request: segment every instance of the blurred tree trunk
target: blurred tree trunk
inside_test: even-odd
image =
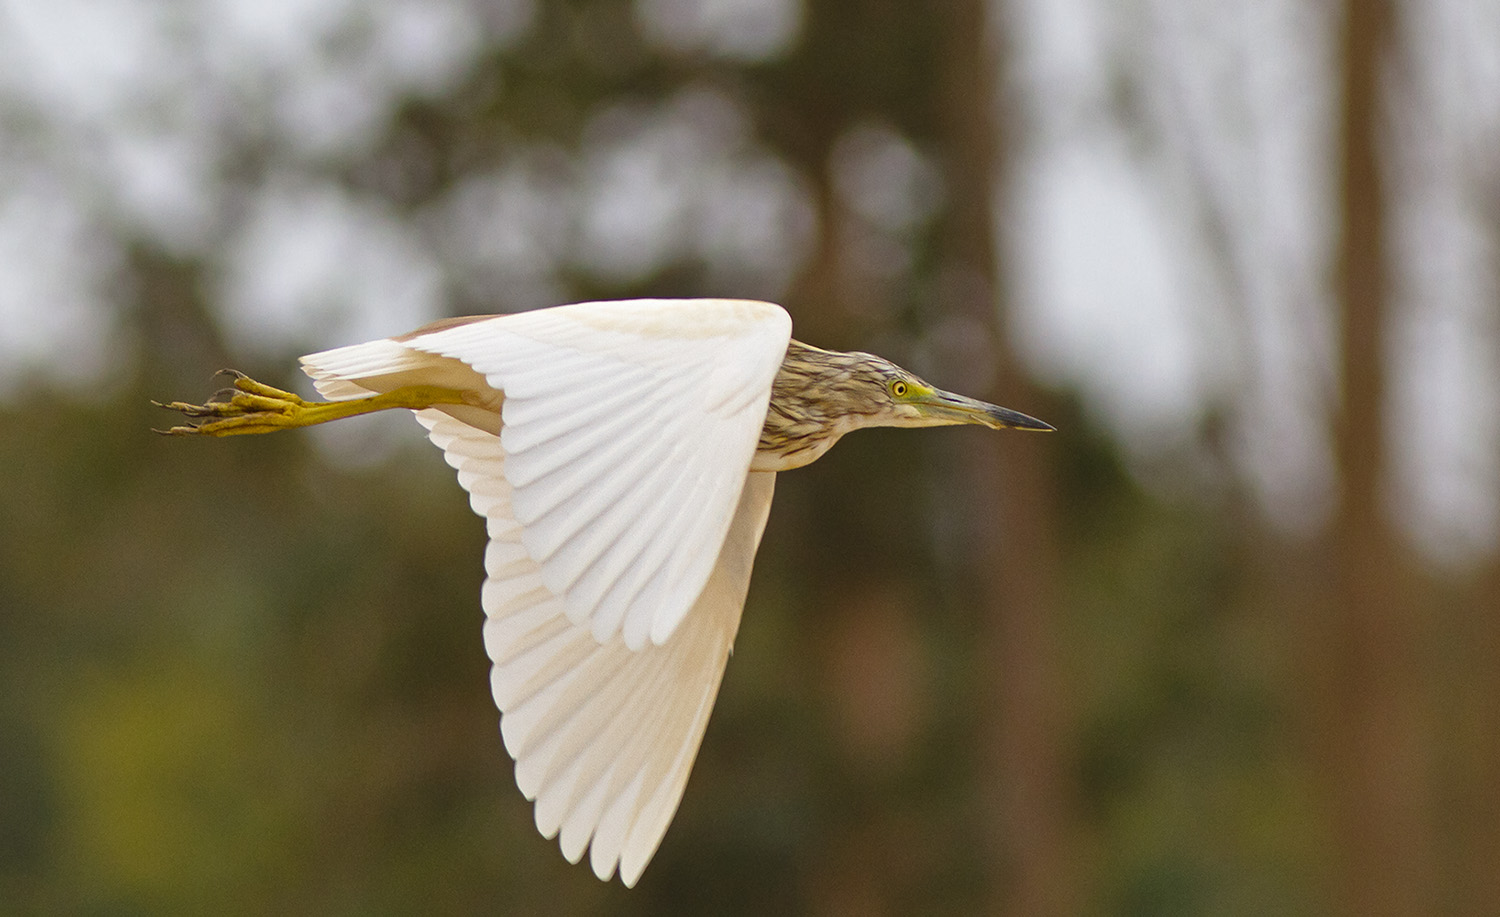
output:
[[[1342,98],[1337,151],[1339,218],[1335,283],[1340,312],[1342,409],[1334,424],[1334,448],[1341,489],[1331,532],[1332,598],[1320,653],[1328,671],[1320,728],[1324,775],[1333,798],[1340,910],[1359,915],[1428,913],[1434,905],[1432,839],[1429,823],[1420,650],[1423,645],[1410,561],[1383,508],[1387,474],[1386,378],[1390,283],[1387,200],[1380,150],[1383,131],[1381,82],[1394,48],[1393,8],[1389,0],[1345,0],[1340,63]]]
[[[1072,818],[1067,798],[1064,703],[1057,663],[1054,627],[1058,617],[1058,548],[1052,516],[1056,506],[1048,456],[1052,439],[1035,433],[978,438],[970,458],[974,492],[975,569],[989,573],[979,585],[984,628],[976,651],[990,680],[980,695],[989,899],[986,909],[995,914],[1044,915],[1075,912],[1075,884],[1069,861]],[[943,309],[988,336],[987,356],[998,371],[990,384],[989,400],[1034,411],[1042,396],[1022,373],[1007,334],[993,207],[1009,173],[1007,120],[998,115],[1000,96],[995,92],[1002,63],[985,0],[954,0],[933,8],[946,17],[940,78],[941,136],[951,200],[946,247],[953,261],[944,266]]]
[[[1465,823],[1469,829],[1458,838],[1459,853],[1451,867],[1458,872],[1459,908],[1476,914],[1500,901],[1500,728],[1495,727],[1500,718],[1500,546],[1495,546],[1462,612],[1467,624],[1462,633],[1473,642],[1467,657],[1474,664],[1465,674],[1472,677],[1472,688],[1461,708],[1467,725],[1465,746],[1473,749],[1473,765],[1465,770]],[[1486,226],[1491,254],[1490,276],[1500,276],[1500,182],[1486,163],[1477,163],[1478,168],[1469,180],[1485,201]],[[1500,327],[1500,301],[1491,301],[1490,328]],[[1491,348],[1500,346],[1500,340],[1491,340]]]
[[[1470,787],[1476,810],[1468,819],[1474,830],[1473,843],[1458,860],[1464,873],[1461,877],[1461,904],[1476,914],[1500,901],[1500,730],[1495,726],[1500,698],[1500,610],[1500,554],[1491,558],[1490,566],[1468,615],[1476,623],[1477,651],[1469,657],[1478,659],[1478,685],[1467,713],[1475,721],[1479,760]]]

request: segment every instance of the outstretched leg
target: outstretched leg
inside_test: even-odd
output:
[[[224,436],[267,433],[282,429],[309,426],[346,417],[394,408],[418,410],[441,404],[477,403],[458,390],[431,386],[410,386],[363,398],[329,402],[309,402],[297,395],[256,381],[238,371],[224,370],[234,376],[233,388],[221,391],[203,406],[182,402],[152,403],[200,421],[156,431],[168,435]]]

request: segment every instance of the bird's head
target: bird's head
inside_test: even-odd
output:
[[[885,359],[867,354],[852,354],[860,359],[862,370],[859,374],[865,396],[874,408],[867,421],[868,425],[877,426],[921,427],[962,424],[979,424],[995,429],[1012,429],[1050,431],[1054,429],[1051,425],[1023,413],[937,388],[914,374]]]
[[[810,396],[830,417],[843,416],[855,426],[920,427],[977,423],[994,429],[1053,430],[1053,426],[1023,413],[939,389],[909,371],[884,358],[866,353],[842,353],[823,351],[794,341],[785,365],[805,370],[791,377],[801,376],[804,397]]]
[[[869,354],[826,351],[792,340],[776,380],[760,441],[758,470],[786,470],[813,462],[844,434],[857,428],[877,426],[919,427],[977,423],[995,429],[1052,430],[1051,425],[1019,412],[941,390],[888,360]]]

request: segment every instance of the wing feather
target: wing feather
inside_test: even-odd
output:
[[[748,587],[751,564],[771,501],[775,474],[750,472],[739,496],[732,524],[707,585],[670,641],[632,652],[620,633],[601,643],[588,628],[571,624],[559,599],[542,584],[539,567],[519,544],[516,525],[508,521],[509,497],[503,495],[488,517],[492,541],[486,551],[487,580],[481,594],[486,613],[485,644],[493,663],[492,684],[507,750],[515,757],[517,786],[536,803],[537,826],[544,836],[557,837],[565,856],[576,862],[588,848],[594,873],[606,879],[618,871],[625,884],[633,886],[656,850],[679,803],[721,681]],[[489,479],[505,489],[505,455],[500,439],[469,427],[434,409],[418,414],[436,442],[448,442],[447,455],[474,479]]]
[[[681,464],[664,461],[668,456],[655,449],[632,453],[627,443],[618,442],[597,457],[611,463],[619,478],[603,482],[594,480],[595,468],[592,463],[579,463],[551,475],[545,486],[536,488],[547,500],[536,508],[540,512],[533,518],[517,518],[527,529],[527,546],[539,562],[545,562],[567,541],[602,517],[612,517],[628,524],[629,503],[619,512],[609,512],[632,492],[645,500],[678,480],[690,471]],[[576,579],[581,563],[573,563],[564,568],[573,570],[574,578],[560,583],[564,588]],[[618,528],[608,527],[603,530],[618,536]]]
[[[551,399],[519,401],[506,422],[517,432],[507,436],[508,455],[514,458],[530,454],[539,447],[565,443],[580,432],[599,427],[613,432],[626,427],[631,419],[651,412],[657,406],[647,398],[659,384],[643,372],[611,366],[595,381],[576,375],[571,378],[587,387]],[[535,473],[520,467],[513,469],[517,486],[524,486]],[[546,467],[546,453],[536,459],[529,459],[521,465],[537,464],[541,469]]]
[[[492,318],[417,335],[402,342],[406,347],[462,361],[504,394],[501,435],[512,492],[511,512],[522,525],[522,544],[539,563],[543,583],[562,599],[571,621],[589,622],[601,642],[623,631],[630,649],[668,640],[702,591],[726,534],[763,422],[772,384],[790,336],[790,322],[783,310],[770,304],[722,300],[696,301],[643,300],[624,303],[592,303]],[[646,584],[624,581],[622,573],[648,554],[657,560]],[[661,511],[644,513],[642,507],[659,505]]]
[[[487,525],[484,638],[505,747],[515,759],[517,785],[534,804],[537,827],[574,863],[588,850],[595,874],[633,885],[654,854],[678,806],[727,662],[774,487],[774,474],[748,472],[773,379],[789,337],[789,322],[780,308],[758,303],[646,301],[622,304],[593,304],[479,320],[401,339],[343,348],[305,358],[306,368],[327,397],[355,397],[434,377],[479,391],[482,403],[416,412]]]

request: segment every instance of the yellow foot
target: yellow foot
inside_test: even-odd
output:
[[[233,375],[233,387],[216,393],[213,399],[200,406],[182,402],[162,403],[152,401],[154,405],[178,412],[189,418],[202,418],[200,422],[153,431],[167,435],[189,435],[222,436],[263,433],[320,422],[314,416],[319,405],[305,400],[299,396],[256,381],[236,370],[221,370],[219,375]]]
[[[345,417],[393,408],[418,410],[441,404],[483,404],[483,396],[478,393],[428,386],[410,386],[367,397],[333,402],[309,402],[297,395],[256,381],[234,370],[223,370],[220,374],[233,375],[233,387],[217,393],[212,400],[200,406],[181,402],[152,403],[200,421],[155,431],[167,435],[224,436],[267,433],[289,428],[309,426]]]

